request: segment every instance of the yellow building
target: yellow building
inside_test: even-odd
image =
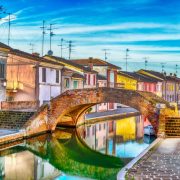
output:
[[[118,72],[117,77],[117,83],[119,83],[123,84],[123,88],[126,89],[133,90],[137,90],[137,80],[131,76],[131,73],[129,72],[124,72],[120,71],[122,72]]]

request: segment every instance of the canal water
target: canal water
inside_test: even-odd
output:
[[[69,180],[94,179],[112,180],[116,178],[118,171],[130,161],[141,153],[155,139],[148,136],[144,136],[143,131],[144,124],[141,116],[135,116],[114,120],[109,119],[105,121],[81,126],[77,129],[66,129],[59,128],[52,134],[46,134],[21,141],[1,147],[0,154],[0,179],[9,180],[38,180],[42,179]]]

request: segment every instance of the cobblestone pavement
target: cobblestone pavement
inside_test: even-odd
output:
[[[180,138],[169,138],[163,140],[149,151],[145,156],[141,159],[129,170],[127,175],[126,176],[128,180],[134,179],[137,180],[176,180],[176,179],[180,180]]]

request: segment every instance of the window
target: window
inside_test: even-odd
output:
[[[114,82],[114,72],[110,72],[110,82]]]
[[[46,82],[46,68],[42,68],[42,82]]]
[[[69,83],[70,85],[69,80],[68,78],[65,78],[65,88],[69,88]]]
[[[99,131],[101,131],[101,124],[99,124]]]
[[[78,88],[78,81],[73,81],[73,88],[76,89]]]
[[[56,70],[56,83],[59,83],[60,78],[59,77],[59,70]]]
[[[93,126],[92,129],[92,135],[95,135],[95,126]]]
[[[0,66],[0,78],[5,78],[5,63],[4,65],[1,61]]]
[[[96,75],[94,73],[93,80],[93,85],[96,85]]]
[[[88,74],[88,85],[90,85],[90,74]]]

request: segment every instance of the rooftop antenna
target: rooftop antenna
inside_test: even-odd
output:
[[[43,29],[42,30],[42,57],[44,54],[44,41],[46,32],[45,31],[45,27],[46,29],[45,25],[45,21],[43,19],[43,26],[39,28]]]
[[[177,76],[178,72],[178,65],[176,63],[175,69],[177,70],[175,72]]]
[[[55,35],[52,30],[55,29],[51,27],[55,24],[50,24],[50,28],[47,30],[49,30],[50,40],[50,50],[48,52],[49,55],[52,55],[53,54],[52,47],[52,37]]]
[[[126,64],[126,71],[127,73],[128,63],[127,61],[129,56],[128,53],[130,51],[127,47],[126,52],[126,58],[125,56]]]
[[[165,66],[165,63],[161,63],[162,73],[166,72],[164,70]]]
[[[71,55],[73,50],[72,47],[74,47],[73,43],[74,42],[70,40],[69,42],[68,40],[68,45],[69,55],[68,59],[69,57],[69,61],[71,59]]]
[[[31,46],[31,50],[30,48],[32,54],[34,51],[34,44],[32,43],[28,44]]]
[[[148,60],[150,58],[147,57],[142,58],[146,61],[144,61],[145,63],[145,70],[147,70]]]
[[[65,39],[61,38],[61,44],[59,45],[57,45],[61,47],[61,59],[63,55],[63,44],[64,40]]]
[[[107,55],[109,54],[111,54],[107,52],[111,49],[102,49],[103,52],[104,50],[104,58],[106,62],[108,58]]]

